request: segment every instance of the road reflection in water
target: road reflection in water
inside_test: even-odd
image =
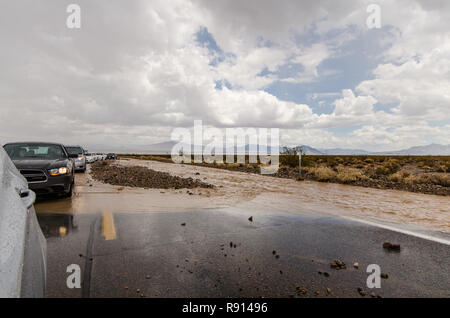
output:
[[[77,232],[78,226],[73,215],[65,214],[38,214],[37,217],[42,230],[46,238],[53,237],[65,237],[73,232]]]

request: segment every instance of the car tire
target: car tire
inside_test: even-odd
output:
[[[67,198],[71,198],[73,194],[73,188],[74,184],[73,182],[70,186],[69,192],[64,194],[64,197]]]

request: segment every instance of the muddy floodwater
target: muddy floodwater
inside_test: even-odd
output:
[[[75,192],[71,199],[46,200],[37,203],[35,207],[38,213],[67,213],[72,214],[91,213],[162,212],[189,211],[201,209],[229,207],[244,207],[257,214],[260,208],[289,211],[304,210],[315,211],[365,220],[380,220],[422,227],[450,233],[450,197],[422,194],[392,190],[384,190],[309,181],[299,181],[218,169],[188,165],[130,159],[131,160],[117,160],[114,164],[126,166],[141,166],[183,177],[191,177],[213,185],[215,189],[149,189],[114,186],[94,181],[88,171],[84,174],[77,174]]]

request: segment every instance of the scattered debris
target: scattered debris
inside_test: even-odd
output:
[[[184,178],[172,175],[166,172],[162,172],[139,166],[134,166],[126,167],[108,163],[104,164],[96,163],[91,164],[91,174],[93,178],[104,183],[106,183],[123,187],[129,186],[130,187],[151,188],[168,189],[172,188],[177,189],[182,189],[184,188],[191,189],[199,187],[202,188],[214,188],[213,185],[191,178]]]
[[[359,263],[355,262],[353,265],[354,268],[357,269],[359,268]]]
[[[338,259],[335,260],[334,260],[330,263],[330,267],[333,268],[337,269],[335,270],[346,269],[346,264],[342,261]]]
[[[253,216],[252,216],[247,219],[251,222],[253,222]]]
[[[186,226],[186,223],[182,223],[181,226]]]
[[[388,277],[388,274],[384,273],[382,273],[381,272],[380,277],[384,279],[388,279],[389,275]]]
[[[128,290],[130,288],[128,286],[124,286],[124,289]]]
[[[327,294],[331,294],[332,292],[331,288],[326,288],[326,290]]]
[[[393,251],[400,252],[401,249],[400,244],[393,244],[389,242],[384,242],[383,244],[383,248],[389,251]]]
[[[377,297],[377,296],[373,291],[372,293],[371,291],[370,296],[373,298]]]
[[[146,279],[150,279],[152,277],[150,275],[146,275]]]
[[[366,292],[361,288],[359,288],[357,289],[359,294],[364,297],[365,295],[366,297]]]
[[[296,287],[297,293],[299,294],[303,294],[303,295],[307,293],[307,289],[305,288],[300,287]]]

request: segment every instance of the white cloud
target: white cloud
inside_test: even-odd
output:
[[[71,143],[83,142],[97,144],[149,143],[168,139],[172,127],[193,125],[193,119],[201,119],[207,124],[219,126],[251,126],[284,128],[289,141],[320,146],[335,144],[361,144],[361,147],[411,145],[428,140],[446,142],[445,127],[433,127],[430,121],[449,120],[450,88],[450,8],[446,0],[438,5],[422,1],[380,2],[382,10],[382,23],[390,28],[390,34],[380,41],[389,41],[391,47],[382,54],[382,63],[373,70],[373,77],[345,90],[333,103],[333,113],[319,115],[308,105],[287,101],[262,90],[279,80],[296,84],[323,80],[333,70],[318,71],[321,64],[335,55],[345,43],[355,39],[355,34],[371,36],[365,26],[367,1],[351,0],[344,3],[333,1],[208,1],[137,1],[79,1],[82,11],[82,29],[70,30],[65,27],[65,2],[27,1],[6,1],[0,12],[0,69],[0,130],[1,142],[17,139],[64,139]],[[212,64],[212,53],[197,43],[195,33],[205,26],[225,53],[222,63]],[[302,68],[297,74],[281,79],[277,73],[283,66],[298,63]],[[326,129],[333,127],[359,127],[345,138],[338,137]],[[377,103],[394,105],[390,111],[375,111]],[[215,89],[217,81],[230,84],[232,88]],[[307,34],[313,38],[299,44],[297,36]],[[349,25],[357,26],[358,32],[346,32]],[[427,136],[410,127],[420,128]],[[335,31],[335,37],[329,35],[328,31]]]

